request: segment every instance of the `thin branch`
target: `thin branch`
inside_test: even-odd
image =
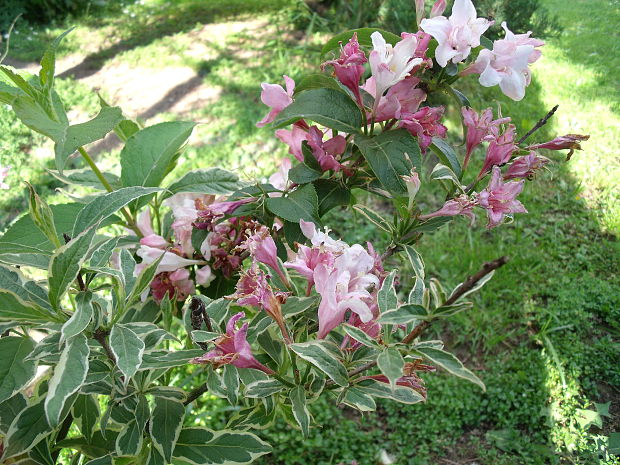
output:
[[[0,58],[0,64],[2,63],[7,56],[9,52],[10,45],[10,41],[14,27],[19,18],[22,16],[22,12],[15,17],[8,30],[7,35],[7,39],[5,51]]]
[[[98,341],[103,348],[108,358],[116,365],[116,359],[108,343],[107,338],[109,332],[97,328],[93,335],[94,339]]]
[[[517,141],[517,145],[520,145],[522,143],[530,136],[539,129],[544,126],[547,122],[553,115],[556,111],[560,105],[555,105],[546,115],[535,124],[533,128],[529,130],[526,134]]]
[[[189,393],[187,399],[182,404],[186,406],[208,391],[208,388],[206,383],[196,388]]]

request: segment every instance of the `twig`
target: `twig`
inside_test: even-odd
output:
[[[7,56],[9,52],[10,42],[11,36],[15,25],[18,20],[22,15],[22,12],[15,17],[8,30],[6,46],[5,51],[0,58],[0,64],[2,63]]]
[[[551,117],[555,113],[559,106],[560,105],[555,105],[546,115],[535,124],[533,128],[529,130],[526,134],[517,141],[517,145],[523,143],[526,139],[543,126],[544,126]]]
[[[187,399],[182,404],[186,406],[195,400],[203,394],[208,391],[208,388],[206,383],[196,388],[189,393]]]
[[[93,335],[94,339],[98,341],[103,348],[108,358],[116,365],[116,359],[110,347],[106,338],[110,334],[106,331],[97,328]]]

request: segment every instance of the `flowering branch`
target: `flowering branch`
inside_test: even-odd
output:
[[[531,135],[536,131],[545,125],[547,122],[553,115],[560,106],[557,104],[541,119],[522,137],[517,141],[517,144],[521,144]]]

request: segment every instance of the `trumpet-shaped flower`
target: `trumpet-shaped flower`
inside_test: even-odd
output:
[[[568,160],[574,151],[575,150],[582,150],[580,142],[588,140],[590,136],[589,135],[571,134],[566,134],[566,135],[558,137],[550,141],[544,143],[536,144],[526,147],[529,149],[539,149],[541,148],[551,150],[559,150],[568,149],[570,150],[567,156]]]
[[[386,42],[382,35],[376,30],[371,36],[373,45],[373,49],[369,57],[369,61],[376,88],[375,99],[375,108],[378,104],[380,98],[387,89],[406,78],[414,67],[423,63],[422,58],[414,58],[418,44],[417,38],[414,34],[409,35],[398,42],[394,47]]]
[[[521,179],[530,178],[550,160],[548,158],[539,156],[533,150],[527,155],[515,158],[509,167],[504,177],[504,180],[515,179]]]
[[[529,65],[540,58],[541,52],[535,48],[545,45],[542,41],[528,37],[532,33],[514,35],[503,22],[502,26],[506,32],[504,39],[496,40],[493,44],[493,50],[482,49],[474,63],[461,73],[465,75],[474,73],[480,74],[479,81],[482,86],[491,87],[499,84],[500,88],[504,94],[516,101],[523,99],[526,87],[530,84],[531,78]]]
[[[135,267],[134,275],[136,276],[149,264],[153,263],[161,257],[162,258],[157,267],[157,273],[166,272],[172,272],[185,267],[203,263],[200,261],[187,259],[177,254],[170,251],[163,251],[158,248],[150,247],[142,244],[135,254],[142,258],[142,262]]]
[[[432,213],[424,215],[420,215],[420,220],[426,220],[434,217],[463,215],[469,218],[473,224],[475,220],[475,214],[473,213],[473,209],[476,205],[476,201],[469,198],[466,194],[460,196],[446,201],[442,208]]]
[[[479,205],[487,210],[488,220],[487,228],[492,228],[502,223],[506,214],[521,213],[527,213],[527,211],[520,201],[516,200],[517,195],[523,190],[524,181],[514,182],[502,183],[502,177],[500,168],[494,165],[491,179],[487,188],[478,194]]]
[[[289,146],[289,153],[295,156],[296,159],[302,162],[304,159],[302,151],[302,142],[308,139],[308,132],[297,124],[294,124],[290,130],[284,129],[280,129],[275,132],[276,137]]]
[[[514,140],[516,136],[516,129],[514,125],[510,124],[506,130],[499,136],[491,138],[487,150],[485,162],[478,176],[480,180],[493,166],[503,165],[509,161],[514,151],[519,147],[515,144]]]
[[[439,44],[435,52],[435,58],[440,67],[445,67],[449,61],[459,63],[469,56],[471,49],[480,46],[480,36],[494,23],[484,18],[478,18],[475,8],[471,0],[456,0],[450,17],[438,16],[422,20],[420,25],[421,29],[435,38]],[[438,6],[437,11],[442,7]]]
[[[447,134],[447,128],[439,122],[445,110],[443,106],[439,107],[424,107],[414,113],[404,113],[399,126],[408,130],[410,133],[418,138],[418,142],[423,153],[425,153],[427,148],[432,142],[433,137],[445,138]]]
[[[475,110],[464,106],[461,110],[464,124],[467,128],[466,143],[466,153],[463,164],[463,169],[465,169],[473,151],[483,140],[491,140],[499,136],[500,125],[511,121],[510,117],[493,120],[493,113],[491,108],[487,108],[478,114]]]
[[[240,329],[236,327],[237,322],[246,316],[244,312],[239,312],[230,318],[226,326],[226,333],[214,341],[216,347],[202,356],[193,359],[189,362],[196,364],[210,363],[216,368],[226,364],[231,364],[239,368],[252,368],[260,370],[268,374],[272,374],[275,372],[259,362],[254,356],[250,345],[247,340],[248,323],[244,323]]]
[[[150,285],[153,297],[157,302],[161,302],[167,294],[171,300],[176,294],[177,301],[183,301],[190,295],[195,294],[195,287],[193,282],[187,269],[182,268],[172,272],[164,272],[156,275]]]
[[[421,103],[426,100],[426,93],[421,89],[415,87],[420,83],[420,79],[411,76],[392,86],[380,100],[375,112],[375,122],[385,121],[393,118],[400,119],[403,113],[415,113],[418,109]],[[376,92],[375,78],[371,76],[362,88],[374,96]]]
[[[342,170],[342,165],[335,157],[344,153],[347,143],[345,138],[340,135],[333,137],[323,143],[324,133],[315,126],[309,128],[308,137],[308,144],[312,150],[313,154],[323,171],[333,170],[335,172]]]
[[[357,98],[358,102],[362,104],[361,94],[359,88],[359,81],[364,72],[364,65],[367,61],[365,54],[360,48],[357,37],[357,33],[354,33],[348,43],[342,48],[340,57],[336,60],[325,61],[321,66],[322,70],[328,65],[333,66],[335,74],[339,81],[353,92]]]
[[[292,98],[295,86],[294,80],[284,74],[286,90],[279,85],[276,84],[262,83],[261,101],[271,108],[270,112],[260,121],[255,125],[258,127],[262,127],[274,121],[275,117],[285,108],[293,102]]]
[[[280,162],[278,170],[273,174],[269,177],[268,181],[276,188],[283,191],[287,189],[290,183],[288,174],[292,167],[292,163],[290,159],[285,157]],[[282,196],[280,193],[270,193],[270,197]]]

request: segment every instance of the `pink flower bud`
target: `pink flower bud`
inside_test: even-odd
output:
[[[567,134],[556,138],[550,141],[544,143],[528,146],[527,149],[539,149],[541,148],[551,150],[559,150],[568,149],[570,150],[567,156],[568,160],[574,151],[575,150],[582,150],[580,142],[588,140],[590,137],[589,135]]]
[[[431,8],[430,17],[431,18],[442,15],[445,10],[447,5],[445,0],[437,0]]]

